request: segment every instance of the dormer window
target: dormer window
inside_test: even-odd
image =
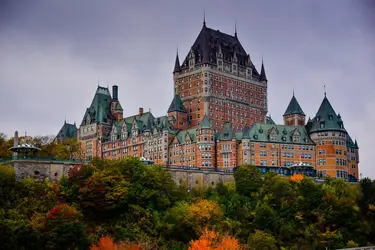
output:
[[[333,116],[331,115],[329,115],[329,120],[332,121],[333,120]]]
[[[325,124],[323,122],[321,123],[320,124],[320,128],[323,128],[321,129],[325,128]]]
[[[320,121],[320,117],[317,117],[316,120],[318,123]]]

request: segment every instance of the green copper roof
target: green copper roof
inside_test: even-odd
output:
[[[245,125],[242,136],[242,139],[250,139],[250,130],[248,125]]]
[[[67,139],[68,138],[72,138],[76,139],[77,137],[77,132],[78,130],[75,123],[73,124],[66,123],[66,121],[65,121],[63,126],[60,130],[56,137],[56,139],[61,140]]]
[[[304,126],[290,126],[280,125],[258,124],[254,124],[250,131],[250,137],[251,141],[267,142],[284,143],[293,143],[293,136],[299,137],[299,144],[304,144],[315,145],[309,137],[308,133]],[[274,138],[274,140],[271,139]]]
[[[208,115],[204,115],[201,125],[201,128],[204,129],[211,129],[211,125],[209,120],[207,116]]]
[[[123,109],[120,103],[118,102],[115,108],[115,110],[122,111]]]
[[[236,139],[236,136],[232,129],[231,123],[227,122],[226,122],[223,127],[222,131],[219,133],[218,138],[220,140],[229,140]]]
[[[178,94],[176,94],[173,99],[168,110],[168,114],[170,112],[178,111],[176,112],[182,112],[186,113],[186,110],[180,97]]]
[[[325,96],[318,111],[316,115],[312,120],[311,128],[310,128],[309,132],[328,131],[332,130],[337,131],[335,130],[342,131],[346,131],[344,127],[343,122],[340,115],[337,115],[334,110],[329,101]]]
[[[82,125],[89,123],[110,124],[112,120],[110,110],[110,104],[112,100],[110,93],[108,89],[104,87],[98,86],[94,97],[92,102],[90,106],[86,111],[84,118],[82,122]]]
[[[347,147],[356,148],[358,149],[357,141],[353,142],[353,141],[349,134],[347,134],[347,141],[346,143]]]
[[[284,116],[294,114],[298,114],[305,115],[301,107],[293,94],[293,96],[284,114]]]
[[[272,116],[266,116],[266,124],[271,124],[269,125],[275,124],[275,123],[271,117]]]
[[[196,142],[196,127],[191,128],[186,130],[183,130],[179,131],[176,135],[176,137],[179,143],[182,144],[186,143],[186,139],[189,137],[192,142]]]

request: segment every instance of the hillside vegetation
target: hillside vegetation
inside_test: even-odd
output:
[[[72,169],[67,177],[54,184],[47,182],[37,183],[30,179],[16,183],[13,168],[5,165],[0,166],[0,249],[178,249],[228,249],[327,249],[334,249],[375,244],[375,183],[368,179],[364,179],[358,184],[349,184],[340,180],[328,179],[322,184],[316,184],[311,179],[298,175],[288,178],[269,173],[262,176],[253,165],[241,166],[235,173],[235,182],[217,185],[216,189],[201,187],[191,190],[185,185],[175,185],[168,171],[158,166],[146,166],[133,157],[119,161],[107,161],[95,160],[79,169]]]

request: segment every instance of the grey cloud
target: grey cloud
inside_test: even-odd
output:
[[[202,27],[203,9],[206,8],[206,20],[209,27],[228,33],[234,33],[234,24],[236,19],[239,38],[259,70],[263,54],[269,84],[269,110],[275,120],[281,123],[283,114],[294,89],[298,100],[307,115],[314,116],[323,98],[323,85],[327,85],[327,94],[336,111],[340,112],[351,135],[358,139],[361,152],[361,170],[365,175],[375,177],[375,172],[371,168],[372,143],[375,139],[374,135],[368,134],[375,121],[373,113],[375,91],[373,87],[375,62],[374,4],[369,1],[334,0],[328,1],[301,1],[297,0],[279,1],[264,0],[250,1],[124,1],[74,0],[56,1],[45,0],[11,1],[0,2],[0,58],[0,130],[12,135],[14,129],[28,130],[30,134],[55,134],[62,125],[65,115],[69,121],[80,123],[86,107],[90,104],[99,77],[101,86],[119,84],[119,98],[124,109],[125,115],[133,115],[140,106],[158,115],[164,115],[172,98],[173,85],[172,70],[178,44],[180,59],[184,58]]]

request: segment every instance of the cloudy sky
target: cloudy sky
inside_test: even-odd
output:
[[[80,123],[98,85],[110,86],[115,84],[119,86],[119,97],[126,116],[137,112],[138,107],[151,108],[154,115],[160,116],[165,114],[173,95],[173,82],[172,75],[177,45],[180,53],[180,59],[184,57],[201,29],[204,8],[208,27],[233,34],[235,21],[237,22],[238,38],[259,69],[263,53],[269,84],[269,110],[274,120],[280,123],[293,91],[307,116],[315,116],[324,95],[324,85],[327,85],[327,96],[336,111],[341,114],[345,125],[352,137],[357,139],[360,147],[360,170],[364,176],[375,177],[374,162],[371,157],[375,140],[373,129],[375,122],[375,15],[375,5],[373,0],[296,0],[190,1],[160,0],[156,1],[94,0],[0,0],[0,131],[12,136],[14,130],[27,131],[29,135],[56,134],[66,118],[70,122]]]

